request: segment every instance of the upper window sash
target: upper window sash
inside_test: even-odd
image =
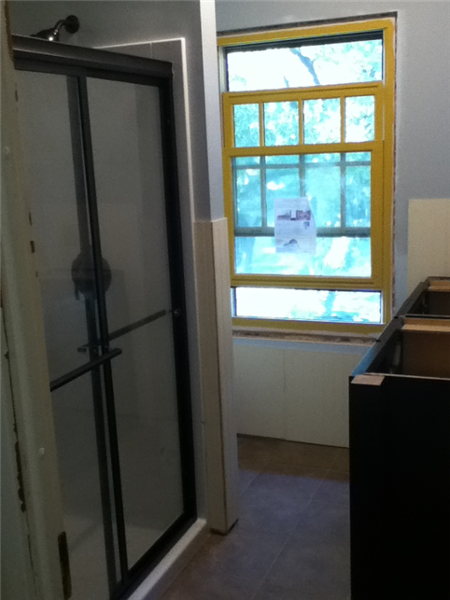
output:
[[[224,132],[224,147],[233,156],[249,154],[251,148],[257,148],[260,154],[270,155],[272,151],[278,153],[295,153],[355,150],[355,144],[365,145],[361,150],[367,149],[369,143],[383,140],[383,104],[382,99],[383,85],[378,83],[360,85],[333,86],[317,89],[296,90],[223,94]],[[351,135],[352,112],[360,106],[364,108],[373,125],[373,136],[368,138]],[[322,109],[327,113],[334,127],[326,137],[320,138],[311,134],[318,111]],[[291,122],[290,138],[284,142],[276,139],[271,131],[271,125],[279,116]],[[245,129],[241,129],[240,123],[246,123]],[[329,144],[329,151],[321,147]],[[247,127],[251,120],[251,130]]]
[[[372,82],[383,81],[383,31],[374,31],[369,33],[302,38],[273,42],[263,42],[250,45],[227,47],[224,54],[226,71],[226,88],[228,92],[274,90]]]

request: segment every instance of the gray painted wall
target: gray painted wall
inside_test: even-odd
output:
[[[407,295],[408,204],[410,199],[450,198],[450,34],[450,3],[446,1],[434,1],[420,2],[400,0],[393,2],[376,1],[368,2],[323,1],[309,2],[291,1],[217,0],[217,31],[225,31],[253,27],[259,27],[374,14],[394,11],[398,11],[396,131],[395,252],[395,304],[397,308]]]
[[[71,36],[62,31],[61,42],[90,47],[110,46],[184,37],[186,41],[187,64],[191,113],[191,133],[193,177],[195,209],[196,220],[217,219],[223,217],[223,203],[220,149],[220,131],[214,9],[214,3],[197,0],[97,1],[48,1],[10,0],[12,29],[15,34],[28,35],[52,26],[60,19],[74,13],[80,19],[80,31]],[[204,73],[208,75],[209,79],[205,84]]]

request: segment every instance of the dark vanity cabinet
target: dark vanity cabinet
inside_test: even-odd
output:
[[[435,315],[430,312],[430,280],[426,281],[422,290],[404,304],[402,309],[411,316],[398,314],[363,359],[350,378],[350,468],[351,570],[352,600],[450,600],[450,315]],[[450,293],[450,286],[446,295],[441,290],[437,305],[445,310]]]
[[[439,278],[431,277],[420,283],[398,311],[397,316],[411,316],[446,318],[450,319],[450,278]]]

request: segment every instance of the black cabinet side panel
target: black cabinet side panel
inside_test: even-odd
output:
[[[350,383],[350,443],[352,600],[448,600],[450,595],[450,382],[445,380],[410,378],[399,376],[386,376],[380,386]]]

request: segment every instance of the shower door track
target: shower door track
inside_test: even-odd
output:
[[[102,368],[106,414],[95,414],[96,428],[101,427],[97,440],[99,457],[108,455],[112,473],[108,472],[107,463],[103,474],[104,488],[111,480],[113,500],[108,497],[109,490],[103,490],[102,498],[107,506],[103,506],[104,532],[110,594],[110,600],[126,597],[145,577],[196,519],[195,479],[186,306],[184,292],[184,272],[176,156],[172,72],[172,63],[99,50],[66,45],[34,38],[12,35],[15,67],[19,70],[62,75],[73,78],[76,82],[73,90],[78,102],[78,147],[78,157],[84,168],[87,214],[82,216],[89,224],[95,274],[99,336],[90,336],[89,343],[77,349],[81,352],[89,352],[89,362],[51,382],[50,389],[54,391],[86,373],[91,372],[93,381],[97,379],[96,385],[101,387],[100,372]],[[86,77],[153,86],[158,88],[160,96],[164,183],[172,311],[160,311],[113,332],[108,330],[105,290],[103,279],[99,218],[97,206],[93,152],[91,137]],[[111,361],[122,352],[109,346],[110,341],[168,314],[172,313],[182,485],[183,493],[183,512],[142,557],[132,567],[128,566],[117,431]],[[120,577],[115,572],[118,553]],[[117,553],[113,530],[117,532]],[[100,431],[103,426],[108,432]]]

